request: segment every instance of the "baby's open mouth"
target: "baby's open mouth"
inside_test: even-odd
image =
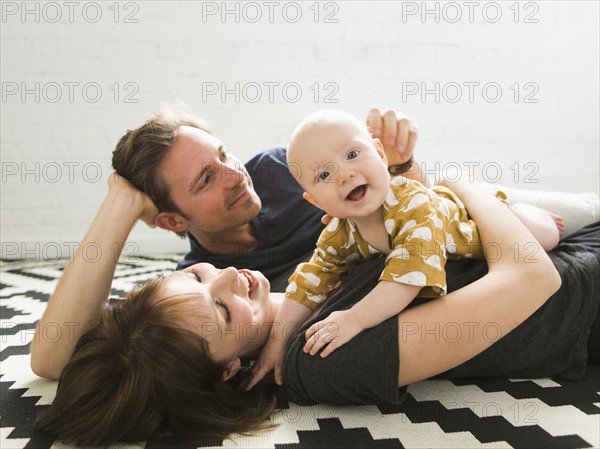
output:
[[[346,199],[352,201],[358,201],[362,199],[365,195],[366,194],[367,186],[365,185],[361,185],[352,190],[348,195]]]

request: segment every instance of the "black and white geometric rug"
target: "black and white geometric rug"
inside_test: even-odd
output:
[[[301,407],[287,401],[284,388],[279,393],[279,410],[271,418],[279,427],[256,436],[236,436],[222,442],[191,442],[183,444],[167,440],[158,440],[113,446],[121,448],[173,448],[190,449],[198,447],[267,448],[479,448],[600,448],[600,373],[598,365],[589,365],[585,378],[576,383],[553,379],[452,381],[444,380],[423,381],[409,387],[406,401],[401,405],[335,407],[321,405],[309,407]],[[3,261],[1,266],[0,293],[0,448],[69,448],[44,434],[31,430],[36,413],[53,400],[57,382],[38,378],[31,372],[28,354],[36,323],[40,318],[65,264],[64,260],[39,262]],[[156,273],[173,270],[181,254],[159,257],[136,257],[135,261],[119,264],[113,286],[113,295],[122,295],[136,283],[153,277]]]

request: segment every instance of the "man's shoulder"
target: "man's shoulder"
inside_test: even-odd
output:
[[[286,158],[286,148],[282,146],[278,147],[274,147],[259,153],[246,163],[246,168],[254,183],[257,192],[262,200],[265,195],[274,196],[288,195],[291,192],[297,192],[300,188],[288,169]],[[274,184],[278,186],[277,192],[272,191]],[[290,199],[286,197],[286,202]]]
[[[277,146],[265,150],[258,153],[248,160],[245,165],[248,167],[252,166],[255,167],[269,162],[274,163],[280,164],[282,163],[286,165],[286,156],[287,150],[285,146]]]

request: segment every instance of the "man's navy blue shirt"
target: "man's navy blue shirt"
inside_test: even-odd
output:
[[[219,268],[234,267],[260,271],[272,282],[279,277],[279,285],[283,274],[287,278],[298,264],[306,259],[312,254],[323,226],[320,220],[324,213],[302,198],[303,190],[289,172],[286,162],[286,148],[276,147],[257,154],[245,164],[254,184],[255,189],[262,203],[262,209],[252,223],[257,233],[260,243],[256,248],[242,248],[232,254],[217,254],[199,245],[195,238],[188,234],[191,246],[191,250],[177,266],[178,271],[199,262],[208,262]],[[272,290],[280,290],[282,286],[273,286]]]

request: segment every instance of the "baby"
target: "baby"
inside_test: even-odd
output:
[[[309,115],[295,129],[289,142],[287,155],[288,167],[305,192],[304,198],[334,217],[322,232],[311,260],[300,265],[290,279],[283,303],[278,311],[270,340],[259,356],[254,372],[275,369],[275,380],[281,384],[281,367],[287,336],[276,330],[289,328],[291,323],[299,326],[340,284],[340,276],[362,261],[386,255],[386,263],[377,286],[351,309],[334,312],[326,319],[316,323],[307,330],[304,351],[314,355],[322,349],[321,357],[326,357],[364,330],[375,326],[400,312],[417,296],[432,298],[446,294],[445,264],[448,258],[472,257],[483,258],[483,253],[475,223],[470,219],[460,199],[447,188],[436,186],[430,189],[419,182],[400,176],[390,178],[385,154],[380,139],[370,137],[365,125],[352,115],[342,111],[326,110]],[[552,240],[556,244],[559,232],[556,221],[545,211],[524,209],[517,213],[538,240]]]

